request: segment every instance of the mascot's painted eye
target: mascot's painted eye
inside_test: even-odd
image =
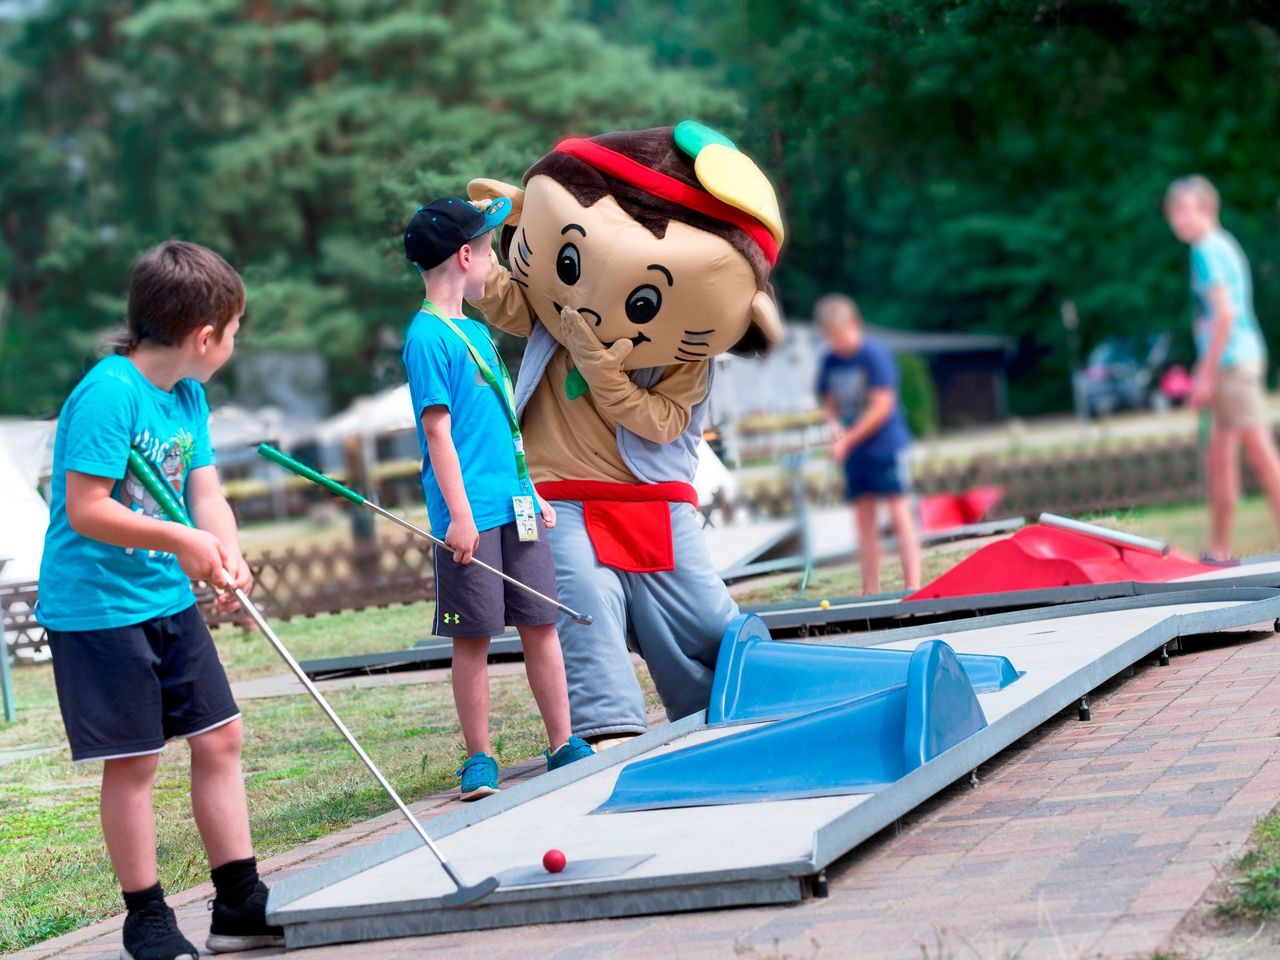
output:
[[[661,307],[662,298],[658,289],[651,285],[643,285],[632,291],[626,301],[625,310],[627,318],[632,322],[638,324],[645,324],[654,319]]]
[[[575,285],[581,276],[580,255],[578,249],[573,243],[565,243],[557,254],[556,265],[557,275],[562,282],[568,285]]]

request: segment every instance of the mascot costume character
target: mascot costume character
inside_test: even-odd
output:
[[[527,466],[541,496],[557,510],[557,525],[549,531],[562,602],[595,618],[591,627],[560,620],[574,733],[598,741],[644,733],[646,708],[628,650],[644,658],[669,717],[678,718],[706,708],[721,636],[738,609],[709,559],[692,486],[712,376],[712,357],[725,352],[759,355],[781,337],[782,322],[768,278],[785,235],[775,192],[763,172],[725,137],[696,121],[675,126],[564,140],[525,173],[523,189],[491,179],[472,180],[468,190],[474,201],[508,198],[513,206],[500,234],[500,248],[510,268],[495,264],[479,306],[492,325],[528,340],[514,393],[527,442]]]

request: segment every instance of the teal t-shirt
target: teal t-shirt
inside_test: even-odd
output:
[[[113,356],[101,360],[71,393],[63,408],[56,430],[51,488],[50,519],[40,571],[37,616],[41,624],[51,630],[76,631],[117,628],[175,614],[195,602],[189,580],[172,554],[122,547],[83,537],[69,525],[66,508],[67,470],[115,480],[111,496],[133,510],[165,521],[161,508],[126,469],[130,446],[135,446],[159,468],[183,497],[190,471],[215,463],[207,429],[208,405],[200,383],[183,379],[170,391],[162,390],[144,377],[127,357]]]
[[[1218,285],[1226,291],[1232,308],[1233,322],[1220,359],[1220,367],[1229,368],[1246,363],[1265,363],[1266,347],[1253,307],[1251,274],[1247,258],[1235,238],[1224,230],[1216,229],[1191,247],[1191,289],[1195,309],[1194,330],[1198,353],[1203,356],[1209,348],[1213,310],[1209,290]]]
[[[475,525],[480,532],[515,521],[512,497],[533,493],[519,480],[509,419],[498,393],[487,384],[464,342],[439,319],[421,311],[411,320],[405,338],[403,356],[423,458],[422,484],[433,535],[444,538],[451,519],[430,460],[421,415],[428,407],[442,405],[449,409],[452,436]],[[483,323],[467,318],[451,318],[496,376],[500,378],[498,353]]]

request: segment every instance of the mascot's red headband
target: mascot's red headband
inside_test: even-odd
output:
[[[660,198],[733,225],[741,229],[757,244],[770,266],[776,265],[780,246],[768,228],[759,220],[704,191],[658,171],[600,144],[581,138],[569,138],[557,144],[555,151],[572,155],[600,172]]]

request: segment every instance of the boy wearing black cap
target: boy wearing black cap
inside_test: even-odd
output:
[[[408,327],[403,354],[423,455],[422,481],[432,531],[452,552],[435,547],[436,607],[434,633],[453,639],[453,690],[468,756],[460,771],[462,800],[478,799],[498,791],[497,762],[491,755],[488,726],[489,700],[487,665],[489,640],[514,625],[521,636],[527,675],[548,733],[547,767],[550,771],[592,753],[587,743],[571,735],[564,668],[553,608],[470,563],[473,556],[553,598],[556,590],[554,563],[543,531],[556,523],[553,510],[537,498],[528,476],[508,373],[484,324],[464,316],[463,300],[481,298],[491,266],[491,232],[509,213],[510,202],[500,199],[480,209],[461,198],[441,198],[418,210],[404,232],[405,256],[418,267],[425,284],[425,300]]]

